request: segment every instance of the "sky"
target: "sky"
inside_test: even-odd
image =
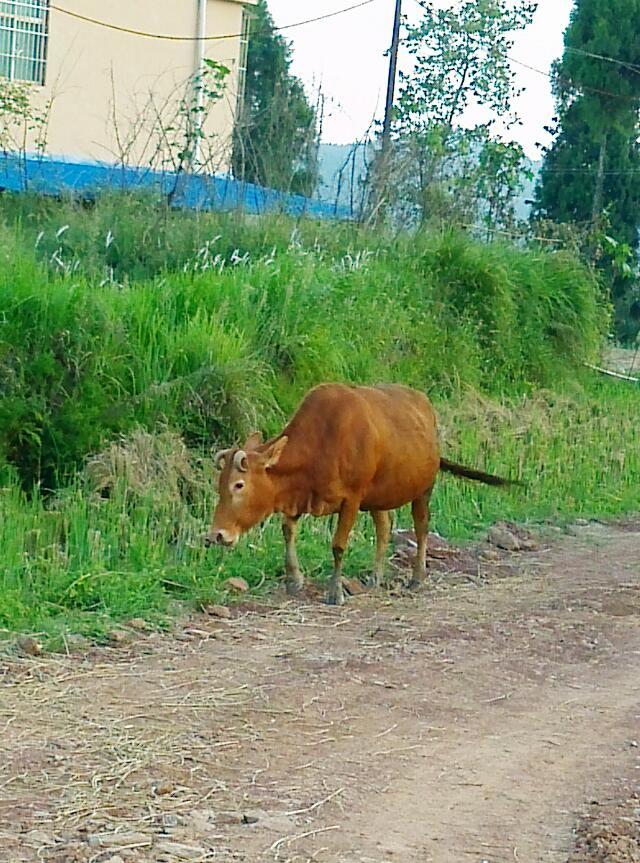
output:
[[[348,144],[363,136],[374,118],[380,118],[383,114],[389,60],[383,56],[390,44],[395,1],[391,0],[375,0],[371,4],[330,19],[285,31],[293,47],[293,72],[302,79],[309,94],[316,93],[321,84],[326,101],[322,139],[328,143]],[[572,0],[540,0],[532,24],[515,36],[511,56],[525,64],[547,72],[553,60],[562,55],[563,36],[573,4]],[[549,123],[554,113],[554,106],[548,77],[514,64],[518,86],[526,90],[514,103],[524,125],[512,129],[509,136],[520,142],[529,157],[536,159],[540,157],[539,143],[546,144],[550,140],[543,127]],[[277,26],[285,25],[339,10],[358,0],[316,0],[312,3],[301,0],[267,0]],[[410,20],[417,20],[421,11],[415,0],[403,0],[403,11]],[[440,6],[455,5],[449,0],[435,0]]]

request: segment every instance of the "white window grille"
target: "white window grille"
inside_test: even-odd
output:
[[[48,31],[48,18],[49,4],[48,0],[0,0],[0,76],[10,80],[30,82],[43,85],[45,81],[46,54]]]
[[[248,50],[250,34],[250,27],[252,15],[246,9],[243,10],[242,25],[242,32],[240,40],[240,45],[238,69],[237,111],[241,114],[244,102],[247,72]]]

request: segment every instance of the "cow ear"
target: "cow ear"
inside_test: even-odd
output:
[[[288,436],[284,436],[275,441],[272,445],[266,452],[264,455],[265,461],[265,468],[268,469],[272,468],[277,464],[288,441]]]
[[[244,451],[249,452],[254,450],[258,448],[263,442],[262,435],[260,432],[253,432],[248,438],[243,447]]]

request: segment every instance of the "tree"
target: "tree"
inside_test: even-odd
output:
[[[292,60],[290,44],[276,31],[266,0],[260,0],[254,8],[247,60],[246,83],[235,134],[232,160],[234,175],[240,179],[280,190],[309,195],[315,190],[318,179],[317,156],[318,145],[317,112],[307,99],[301,81],[290,72]]]
[[[577,0],[565,36],[564,57],[554,66],[554,89],[557,105],[556,124],[548,128],[556,136],[546,152],[537,188],[533,217],[574,223],[583,230],[583,250],[595,260],[609,283],[616,308],[619,336],[630,336],[628,311],[635,301],[638,280],[634,276],[633,258],[637,256],[640,219],[640,126],[638,121],[640,106],[640,0]],[[620,267],[620,249],[630,249],[631,264]]]
[[[404,44],[413,60],[411,72],[401,73],[401,85],[395,120],[396,144],[402,179],[392,185],[413,204],[414,216],[421,222],[434,217],[450,220],[457,217],[491,219],[497,224],[504,215],[508,220],[510,206],[519,183],[519,171],[524,161],[521,148],[509,142],[498,142],[493,134],[493,119],[468,129],[463,122],[465,113],[472,105],[482,105],[486,112],[515,122],[511,108],[513,98],[517,91],[508,54],[512,45],[511,34],[530,22],[535,5],[525,0],[466,0],[450,8],[440,9],[423,0],[423,17],[417,25],[406,27]],[[479,197],[480,185],[485,196],[482,202]],[[493,178],[497,184],[495,190],[491,185]]]

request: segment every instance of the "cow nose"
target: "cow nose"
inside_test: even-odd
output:
[[[215,545],[220,546],[229,546],[233,544],[233,541],[227,538],[223,530],[216,530],[206,536],[204,542],[206,547],[210,547]]]

